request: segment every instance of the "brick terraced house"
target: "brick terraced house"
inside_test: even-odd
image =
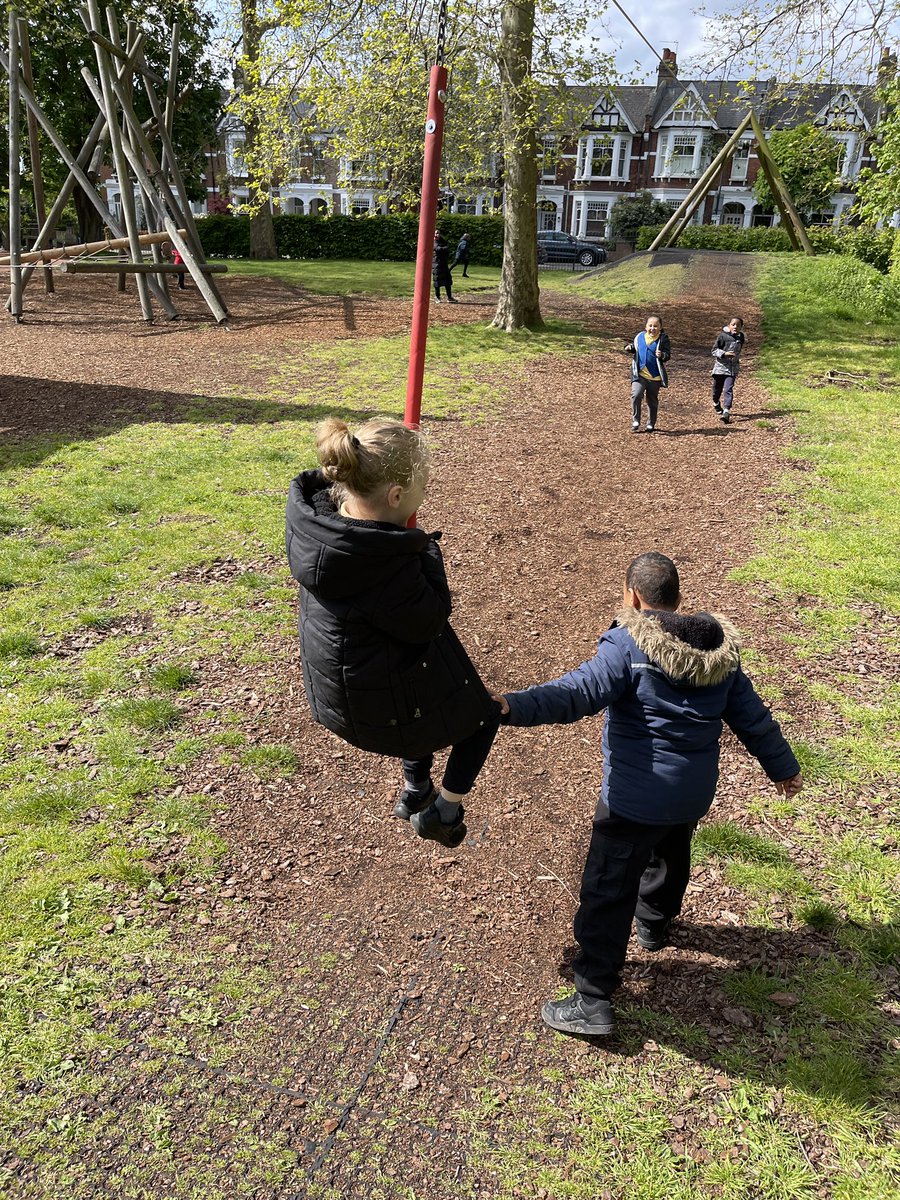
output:
[[[645,191],[675,209],[743,118],[750,102],[767,132],[811,122],[828,130],[840,146],[838,168],[840,186],[823,212],[812,215],[812,223],[839,225],[854,201],[854,183],[862,167],[872,163],[868,144],[879,113],[875,86],[835,84],[783,86],[773,81],[704,81],[679,79],[675,53],[664,49],[655,85],[623,86],[598,99],[595,92],[573,87],[573,96],[588,113],[577,139],[548,132],[543,137],[539,163],[538,228],[568,232],[591,241],[609,237],[611,212],[618,200]],[[284,213],[366,213],[383,209],[377,183],[362,164],[339,164],[328,157],[328,135],[321,133],[297,159],[293,175],[277,189],[274,199]],[[753,135],[746,134],[693,218],[697,224],[726,224],[745,227],[778,223],[778,215],[760,209],[751,189],[760,168]],[[221,145],[209,154],[209,211],[222,211],[230,201],[243,202],[247,193],[240,166],[241,130],[227,120],[221,126]],[[469,193],[445,198],[453,211],[478,215],[497,212],[502,205],[502,177]],[[895,73],[897,57],[885,50],[878,68],[879,81]]]

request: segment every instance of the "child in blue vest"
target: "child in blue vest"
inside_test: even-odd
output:
[[[664,332],[659,315],[650,315],[647,319],[645,329],[636,335],[632,343],[625,346],[625,351],[633,355],[631,369],[632,391],[632,432],[639,432],[643,401],[646,397],[648,415],[645,432],[653,432],[656,427],[660,389],[669,386],[665,365],[672,354],[668,335]]]
[[[675,563],[660,553],[645,553],[630,562],[625,578],[622,611],[600,641],[594,658],[559,679],[501,697],[502,723],[520,726],[574,722],[607,710],[602,742],[604,764],[601,797],[597,807],[573,930],[581,950],[574,964],[576,991],[570,998],[546,1003],[541,1013],[546,1024],[563,1033],[609,1035],[615,1024],[610,998],[620,983],[633,919],[639,945],[654,952],[665,946],[671,922],[679,913],[689,879],[691,839],[697,823],[709,810],[717,787],[722,726],[726,723],[762,766],[779,793],[791,796],[802,787],[799,764],[774,719],[741,668],[738,633],[728,620],[705,613],[679,615],[680,585]]]

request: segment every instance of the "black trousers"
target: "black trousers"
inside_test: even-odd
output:
[[[717,374],[712,376],[712,400],[714,405],[719,403],[724,391],[724,409],[729,412],[733,404],[734,376]]]
[[[633,917],[655,926],[678,915],[689,879],[691,839],[696,825],[692,823],[674,825],[642,824],[601,810],[594,822],[592,836],[582,878],[580,904],[574,919],[574,934],[581,950],[574,964],[576,989],[585,995],[608,998],[620,984]]]
[[[477,731],[451,748],[443,777],[442,784],[447,790],[456,794],[465,795],[471,790],[488,757],[499,727],[500,717],[498,704],[496,716],[487,718]],[[403,760],[403,773],[407,782],[421,785],[430,779],[434,756],[429,756],[416,760]]]
[[[433,282],[435,295],[438,300],[441,298],[441,288],[443,287],[449,300],[452,296],[452,275],[451,270],[447,269],[441,272],[433,272]]]

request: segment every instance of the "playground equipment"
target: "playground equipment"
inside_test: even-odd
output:
[[[8,26],[8,54],[0,51],[0,64],[9,80],[9,253],[0,263],[10,269],[10,292],[7,309],[18,323],[23,319],[23,293],[38,264],[42,265],[46,291],[53,292],[52,268],[57,262],[63,271],[117,273],[122,291],[127,273],[135,276],[143,320],[153,322],[155,302],[170,321],[179,318],[168,292],[167,274],[183,271],[190,274],[218,325],[224,324],[229,312],[211,275],[226,268],[210,267],[206,262],[171,139],[175,111],[184,94],[175,95],[179,55],[179,25],[173,23],[167,79],[148,68],[144,54],[145,35],[133,20],[126,23],[124,45],[118,17],[113,6],[106,7],[106,30],[104,34],[98,0],[89,0],[78,12],[96,52],[97,76],[84,67],[81,74],[100,112],[77,155],[69,150],[34,96],[27,22],[10,10]],[[105,241],[50,249],[62,211],[78,184],[113,236]],[[40,229],[31,251],[21,254],[21,220],[19,120],[21,103],[26,107],[36,216]],[[38,131],[39,125],[70,172],[49,213],[46,212]],[[102,159],[108,142],[119,189],[123,220],[113,214],[91,178]],[[138,119],[133,104],[135,82],[145,90],[152,116],[144,123]],[[167,242],[180,252],[184,266],[164,263],[161,246]],[[110,250],[128,252],[128,259],[92,262],[91,255]],[[135,196],[139,194],[149,231],[141,232]],[[164,88],[164,104],[160,103],[154,85]],[[151,259],[144,259],[144,249],[149,248]]]
[[[447,0],[440,0],[435,62],[431,69],[426,120],[422,187],[420,207],[409,365],[404,422],[412,428],[419,428],[431,287],[431,262],[440,190],[439,185],[447,83],[448,75],[443,63],[447,16]],[[409,524],[414,524],[414,515]]]
[[[814,256],[815,252],[766,141],[765,135],[752,108],[728,140],[718,152],[700,178],[649,247],[653,251],[674,245],[688,225],[694,212],[703,202],[715,179],[737,146],[742,135],[750,127],[756,139],[759,161],[774,196],[792,247],[796,251],[803,250],[807,256]]]

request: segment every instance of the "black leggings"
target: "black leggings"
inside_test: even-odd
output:
[[[486,718],[476,732],[454,745],[451,749],[441,784],[450,792],[461,795],[467,794],[472,788],[488,757],[501,722],[498,705],[496,716]],[[430,779],[434,756],[430,755],[416,760],[403,760],[404,779],[411,784],[423,784]]]

